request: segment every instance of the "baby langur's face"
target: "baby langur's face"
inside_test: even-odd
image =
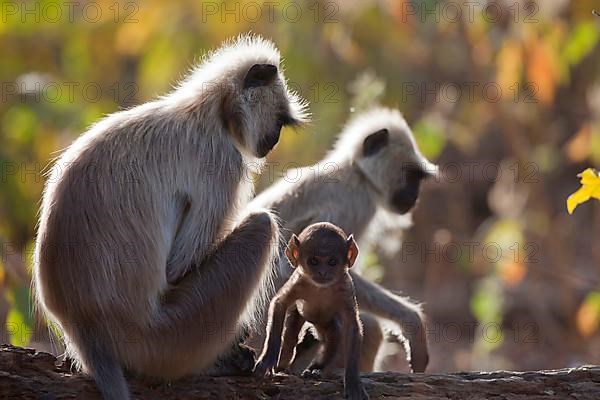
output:
[[[358,248],[351,234],[347,239],[344,232],[334,224],[322,223],[312,225],[307,228],[299,236],[293,235],[286,250],[286,255],[294,268],[299,267],[302,273],[318,286],[329,286],[339,281],[353,265],[358,255]]]

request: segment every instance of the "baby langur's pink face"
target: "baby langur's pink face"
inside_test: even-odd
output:
[[[337,283],[346,273],[348,268],[352,267],[358,255],[358,247],[352,236],[347,237],[341,229],[331,223],[318,223],[307,227],[299,236],[293,235],[286,249],[286,255],[293,267],[300,267],[302,273],[319,286],[327,286]]]

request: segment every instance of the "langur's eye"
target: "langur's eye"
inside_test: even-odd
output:
[[[337,265],[338,263],[336,259],[334,258],[330,258],[328,261],[328,265],[333,267]]]
[[[310,257],[307,262],[309,264],[307,265],[315,266],[319,264],[319,260],[315,257]]]

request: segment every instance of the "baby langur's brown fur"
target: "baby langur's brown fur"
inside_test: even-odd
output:
[[[268,319],[267,335],[264,348],[255,368],[255,372],[259,377],[269,373],[276,367],[284,370],[292,363],[299,334],[305,322],[313,324],[323,342],[322,349],[304,372],[302,376],[320,376],[323,370],[330,366],[338,352],[343,354],[345,361],[344,385],[345,397],[352,399],[367,399],[368,395],[362,386],[359,373],[359,363],[362,332],[353,282],[349,272],[358,255],[358,247],[352,235],[348,236],[338,227],[329,223],[318,223],[308,226],[299,236],[293,235],[286,249],[286,255],[295,271],[270,303]]]

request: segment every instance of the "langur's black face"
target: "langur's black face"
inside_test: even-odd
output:
[[[273,128],[261,137],[257,146],[257,156],[260,158],[265,157],[275,146],[279,141],[282,128],[286,126],[296,126],[297,122],[291,117],[287,111],[282,111],[276,119]]]
[[[263,158],[279,143],[282,127],[298,125],[300,122],[293,117],[293,100],[288,93],[283,80],[279,73],[277,66],[266,64],[256,64],[249,69],[244,78],[241,100],[243,105],[243,118],[237,118],[241,121],[236,125],[241,126],[241,129],[234,129],[244,146],[258,158]],[[236,118],[236,111],[228,113]]]
[[[407,166],[403,171],[403,175],[398,183],[398,185],[391,193],[390,203],[394,209],[396,211],[401,214],[408,213],[416,204],[418,199],[421,181],[429,175],[417,166]]]
[[[398,134],[392,135],[388,129],[384,128],[371,134],[364,139],[362,153],[362,157],[359,161],[363,172],[367,177],[382,203],[391,211],[400,214],[404,214],[408,212],[417,204],[421,183],[426,178],[433,175],[434,171],[426,171],[424,165],[428,165],[426,160],[416,152],[413,144],[408,138],[407,134]]]
[[[275,127],[272,131],[268,133],[260,139],[257,148],[257,157],[261,158],[265,157],[275,146],[279,141],[282,125],[280,125]]]

